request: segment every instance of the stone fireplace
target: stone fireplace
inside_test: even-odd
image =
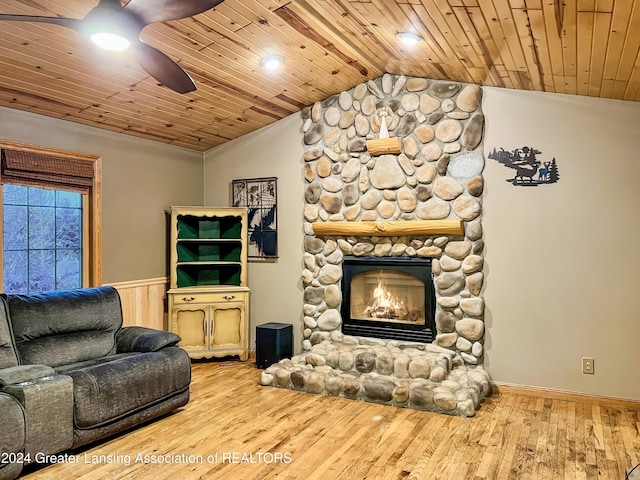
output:
[[[391,257],[362,257],[346,256],[343,260],[341,320],[341,332],[346,335],[431,343],[435,336],[435,298],[431,268],[431,258]]]
[[[302,274],[304,304],[302,353],[266,368],[261,377],[261,384],[471,417],[490,390],[489,376],[482,367],[484,354],[484,331],[482,202],[483,178],[481,87],[474,85],[387,74],[303,109],[305,208],[304,268]],[[380,141],[379,134],[386,127],[391,138]]]

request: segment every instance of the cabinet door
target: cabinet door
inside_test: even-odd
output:
[[[212,321],[211,342],[212,348],[219,347],[243,347],[244,343],[245,321],[245,314],[244,303],[234,302],[233,303],[219,304],[212,305]]]
[[[209,349],[209,305],[204,305],[192,304],[190,305],[184,305],[174,306],[172,314],[172,331],[179,335],[182,339],[178,345],[187,351],[197,351]]]

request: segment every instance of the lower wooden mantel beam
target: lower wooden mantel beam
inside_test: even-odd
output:
[[[418,235],[441,235],[464,236],[464,225],[462,220],[408,220],[406,221],[381,221],[339,222],[313,222],[312,225],[315,235],[320,236],[329,236],[333,235],[344,236],[395,236]]]

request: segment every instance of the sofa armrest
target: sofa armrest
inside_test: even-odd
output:
[[[54,375],[55,371],[52,367],[43,365],[22,365],[0,369],[0,387],[38,380],[41,378]]]
[[[116,335],[117,353],[138,352],[151,352],[160,350],[165,347],[174,346],[182,339],[174,333],[144,327],[132,326],[130,327],[124,327],[119,330]]]

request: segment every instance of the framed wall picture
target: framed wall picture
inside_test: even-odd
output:
[[[241,179],[232,181],[232,206],[237,207],[246,207],[248,211],[248,257],[255,259],[269,259],[278,258],[277,241],[277,178],[272,176],[267,178]]]

